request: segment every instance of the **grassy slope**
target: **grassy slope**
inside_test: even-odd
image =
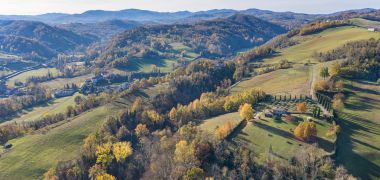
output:
[[[317,34],[299,37],[295,39],[301,43],[281,50],[274,57],[263,59],[263,64],[270,64],[277,63],[283,59],[287,59],[295,63],[294,68],[276,71],[254,77],[248,80],[242,82],[232,89],[232,92],[240,92],[252,87],[261,89],[269,93],[278,94],[309,94],[312,81],[319,79],[319,69],[324,66],[330,66],[331,62],[323,64],[315,64],[319,62],[312,58],[313,52],[317,51],[318,52],[331,50],[344,44],[351,41],[373,38],[380,38],[380,32],[370,32],[365,29],[350,26],[348,27],[344,27],[329,29]],[[312,63],[312,67],[303,66],[309,59]]]
[[[370,27],[374,28],[375,27],[380,28],[380,22],[376,21],[373,21],[360,18],[353,18],[355,19],[351,19],[351,22],[356,25],[362,27],[368,28]]]
[[[380,149],[380,132],[380,120],[378,115],[380,107],[379,91],[374,94],[368,93],[375,88],[372,86],[364,92],[359,92],[348,101],[354,109],[346,109],[344,116],[343,134],[341,146],[338,152],[338,160],[356,175],[359,175],[365,179],[368,179],[368,174],[375,175],[380,178],[380,157],[379,153]],[[309,59],[313,64],[318,63],[311,57],[314,51],[327,51],[340,46],[347,42],[372,38],[380,38],[380,32],[370,32],[365,29],[349,27],[330,29],[318,34],[299,38],[301,43],[295,46],[283,49],[277,56],[262,60],[266,64],[276,63],[282,59],[287,59],[296,63],[306,63]],[[309,73],[302,72],[299,68],[277,71],[251,78],[250,80],[244,81],[231,90],[233,92],[242,91],[252,87],[256,87],[270,93],[299,92],[305,92],[306,88],[302,88],[302,82],[311,82],[310,78],[317,80],[322,79],[318,76],[320,67],[331,66],[332,62],[314,64]],[[267,151],[270,144],[280,144],[280,146],[273,147],[274,151],[292,150],[292,147],[284,148],[291,145],[285,142],[287,138],[282,135],[273,135],[270,139],[267,131],[248,124],[239,136],[241,137],[241,141],[250,144],[254,151],[263,152]],[[300,68],[300,65],[295,66]]]
[[[232,113],[226,114],[212,118],[206,120],[199,126],[201,130],[208,131],[208,132],[213,133],[216,128],[219,127],[220,127],[229,122],[233,124],[234,125],[236,125],[242,121],[242,120],[238,112],[234,112],[236,113]]]
[[[2,170],[0,174],[0,179],[40,179],[42,174],[60,160],[69,160],[75,157],[79,151],[84,138],[96,129],[106,117],[106,116],[115,113],[109,110],[110,106],[105,107],[101,107],[85,113],[69,122],[55,128],[49,131],[45,134],[38,133],[33,135],[28,135],[24,137],[13,140],[11,142],[14,146],[10,152],[3,155],[0,160],[0,169]]]
[[[283,59],[286,59],[293,62],[301,63],[305,63],[309,60],[312,62],[317,62],[312,56],[314,52],[324,52],[336,48],[345,44],[351,41],[363,40],[373,38],[380,38],[380,32],[370,32],[366,29],[354,27],[348,26],[350,27],[344,27],[329,29],[317,34],[299,37],[296,39],[301,43],[294,46],[289,47],[281,50],[273,57],[262,60],[269,64],[273,63],[277,63]]]
[[[70,105],[75,105],[75,103],[74,99],[77,95],[81,95],[78,93],[72,96],[55,99],[49,103],[43,105],[24,112],[18,116],[19,117],[14,118],[10,121],[4,122],[7,123],[17,122],[26,121],[33,121],[37,120],[43,116],[47,114],[51,114],[50,115],[59,113],[63,113],[66,111],[66,107]]]
[[[152,65],[156,65],[159,69],[160,68],[161,72],[169,72],[173,70],[173,65],[176,63],[177,59],[155,58],[135,58],[131,59],[131,64],[126,68],[123,70],[131,71],[135,71],[150,72],[152,69]],[[183,51],[187,51],[184,55],[184,60],[190,60],[194,58],[199,56],[199,54],[192,52],[190,48],[181,43],[171,43],[170,45],[173,49],[171,53],[175,53],[179,54]]]
[[[11,151],[5,154],[0,157],[0,179],[41,179],[42,175],[48,168],[52,167],[60,160],[69,160],[75,158],[79,151],[84,139],[88,134],[93,133],[106,118],[107,116],[114,115],[129,106],[136,97],[136,95],[130,95],[111,104],[100,107],[89,111],[61,125],[53,125],[48,129],[46,133],[37,133],[33,135],[29,135],[10,141],[14,146]],[[161,90],[167,87],[167,83],[150,88],[141,90],[137,95],[146,98],[152,97]]]
[[[72,78],[60,78],[50,81],[42,83],[40,84],[43,86],[45,86],[51,89],[62,89],[65,84],[71,84],[73,83],[79,86],[87,79],[89,79],[94,75],[90,74],[86,74],[88,75],[84,75]]]
[[[49,71],[54,75],[52,76],[58,75],[59,71],[55,68],[42,68],[40,69],[34,70],[23,73],[20,74],[8,80],[8,86],[13,87],[15,82],[17,81],[25,83],[27,79],[28,78],[32,76],[40,77],[41,76],[45,76],[47,75]]]
[[[278,94],[297,94],[297,95],[301,94],[308,95],[310,87],[310,78],[311,74],[310,69],[312,67],[305,66],[307,67],[300,67],[289,69],[284,69],[275,71],[257,76],[245,81],[243,81],[230,90],[234,93],[244,91],[251,88],[257,88],[263,90],[267,93]]]
[[[232,139],[233,144],[238,145],[244,146],[252,150],[258,157],[265,158],[270,146],[272,146],[273,152],[278,155],[279,158],[288,160],[290,157],[295,155],[296,150],[305,146],[309,146],[309,144],[296,140],[290,130],[295,128],[297,124],[288,123],[284,121],[276,121],[270,118],[265,118],[262,120],[258,120],[254,123],[249,122],[236,137]],[[318,137],[322,137],[317,141],[319,145],[320,143],[321,150],[331,151],[333,146],[331,141],[325,138],[325,134],[330,124],[324,121],[314,120],[318,122],[317,125]]]
[[[152,69],[152,65],[156,65],[161,71],[162,72],[168,72],[172,71],[173,64],[175,63],[175,60],[171,59],[147,59],[149,58],[144,59],[138,58],[134,58],[136,59],[132,59],[130,65],[125,70],[129,71],[133,71],[150,72]]]
[[[245,127],[236,133],[233,137],[231,141],[232,147],[239,146],[244,146],[250,149],[255,153],[257,158],[262,157],[266,157],[265,153],[268,151],[270,145],[272,145],[273,151],[281,156],[281,158],[286,159],[292,156],[297,149],[301,147],[308,146],[308,144],[294,139],[292,133],[288,130],[296,127],[296,124],[293,124],[282,121],[275,121],[270,118],[265,118],[254,123],[248,122]],[[219,126],[219,127],[228,122],[235,124],[238,124],[242,120],[238,112],[217,116],[204,121],[200,126],[201,129],[208,132],[213,133],[216,127]],[[317,124],[318,136],[322,138],[317,142],[323,143],[322,149],[326,149],[328,151],[332,151],[332,144],[331,140],[327,139],[325,136],[327,129],[330,125],[326,121],[316,120],[318,122]]]
[[[343,112],[338,114],[341,120],[340,124],[342,128],[342,132],[339,138],[338,155],[337,159],[339,163],[343,164],[348,170],[356,176],[360,176],[364,179],[375,178],[380,178],[380,86],[362,83],[353,83],[353,87],[348,83],[347,91],[353,92],[346,101],[346,106]]]

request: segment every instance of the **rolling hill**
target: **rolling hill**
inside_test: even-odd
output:
[[[46,24],[40,22],[28,21],[0,21],[0,34],[2,38],[1,44],[3,48],[2,50],[6,52],[18,54],[32,54],[32,52],[36,53],[40,56],[47,58],[51,57],[58,53],[63,52],[74,50],[78,46],[90,44],[94,39],[84,36],[79,35],[70,31],[50,26]]]
[[[147,57],[172,57],[170,53],[180,54],[182,52],[175,52],[175,50],[171,45],[174,43],[187,47],[188,51],[194,52],[199,54],[203,57],[214,57],[231,56],[239,50],[263,44],[264,43],[277,35],[287,31],[279,26],[257,18],[253,16],[239,14],[226,18],[200,22],[192,24],[159,25],[151,26],[145,26],[126,31],[116,36],[108,46],[107,51],[101,56],[102,58],[113,57],[121,57],[128,54],[128,57],[138,56]]]
[[[71,31],[81,35],[88,35],[94,37],[95,37],[104,41],[111,39],[113,36],[126,30],[134,28],[142,25],[142,24],[135,21],[131,21],[114,19],[115,20],[108,20],[103,22],[91,23],[77,23],[61,24],[57,25],[57,27]]]

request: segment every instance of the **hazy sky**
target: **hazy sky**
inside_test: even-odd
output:
[[[367,8],[375,8],[380,9],[380,0],[0,0],[0,14],[39,14],[51,12],[80,13],[89,10],[99,9],[108,10],[116,10],[132,8],[161,11],[178,11],[182,10],[197,11],[202,10],[227,8],[232,9],[245,9],[252,8],[265,9],[277,11],[289,11],[311,13],[327,13],[350,9]]]

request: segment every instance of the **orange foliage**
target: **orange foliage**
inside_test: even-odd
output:
[[[298,103],[296,108],[298,112],[302,112],[303,113],[307,111],[307,104],[304,102],[300,103]]]

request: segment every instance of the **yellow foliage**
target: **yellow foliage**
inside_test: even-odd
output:
[[[58,180],[58,176],[56,176],[56,170],[52,168],[51,168],[46,172],[44,174],[44,180]]]
[[[125,159],[131,155],[132,155],[133,151],[132,147],[130,142],[119,142],[114,144],[113,145],[113,154],[118,162],[125,160]]]
[[[294,135],[298,138],[304,140],[308,140],[312,137],[317,135],[316,123],[308,121],[303,121],[305,122],[302,122],[296,127],[294,131]]]
[[[106,173],[101,173],[103,174],[100,174],[96,176],[96,180],[116,180],[116,178],[115,177],[111,175]]]
[[[307,104],[304,102],[300,103],[298,103],[296,107],[296,108],[298,112],[302,112],[303,113],[307,111]]]
[[[103,144],[97,147],[96,155],[97,157],[96,163],[98,164],[102,164],[104,166],[112,162],[113,158],[114,158],[111,153],[112,148],[112,144],[110,143],[105,143],[107,144]]]
[[[149,129],[147,128],[145,124],[138,124],[135,129],[135,131],[138,137],[139,135],[139,137],[142,136],[147,135],[149,133]]]
[[[194,147],[193,149],[189,143],[185,140],[181,140],[176,144],[176,148],[174,154],[175,155],[174,158],[175,161],[183,163],[189,163],[195,158],[194,151]]]
[[[148,112],[147,110],[147,115],[148,117],[152,122],[159,123],[163,122],[164,118],[157,112],[154,110],[149,110]]]
[[[227,124],[226,122],[223,126],[216,129],[215,132],[216,137],[221,140],[222,139],[226,137],[231,132],[233,128],[232,124],[229,121]]]
[[[244,120],[248,120],[253,119],[254,114],[255,112],[252,107],[251,105],[246,103],[247,104],[242,105],[240,108],[240,115]]]

